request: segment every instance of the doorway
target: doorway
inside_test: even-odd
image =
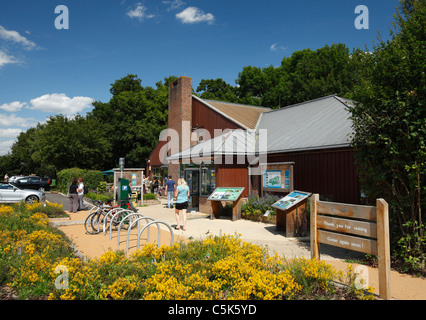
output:
[[[190,192],[188,207],[188,211],[190,211],[194,210],[198,211],[199,207],[200,185],[200,169],[196,168],[187,168],[184,172],[184,178],[189,188]]]

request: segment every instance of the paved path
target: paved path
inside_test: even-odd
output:
[[[309,237],[301,238],[287,238],[284,231],[276,231],[276,225],[240,219],[242,220],[232,221],[228,218],[223,218],[211,220],[209,215],[198,212],[187,212],[187,231],[179,230],[174,230],[175,234],[183,237],[195,239],[204,239],[211,235],[232,235],[236,234],[240,236],[242,240],[257,244],[266,247],[270,250],[286,257],[286,258],[303,257],[310,258],[310,246]],[[176,225],[175,210],[166,208],[166,200],[162,200],[162,204],[139,208],[139,212],[143,213],[147,216],[166,222],[174,228]],[[322,244],[321,247],[321,259],[327,260],[357,258],[363,255],[356,252]],[[68,198],[62,194],[54,193],[46,193],[47,200],[51,202],[62,203],[64,206],[64,210],[68,210]],[[180,223],[182,228],[183,221],[181,216]]]

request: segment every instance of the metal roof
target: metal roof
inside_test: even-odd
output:
[[[353,101],[333,95],[266,112],[261,114],[255,130],[232,130],[210,140],[205,141],[166,158],[168,161],[177,160],[208,159],[216,155],[252,155],[265,150],[264,145],[258,145],[265,140],[258,137],[266,132],[267,140],[267,146],[266,150],[267,154],[297,151],[343,147],[350,146],[350,136],[353,131],[348,106],[353,105]]]
[[[264,113],[260,117],[256,130],[267,129],[267,152],[272,153],[341,147],[350,146],[350,136],[352,132],[352,122],[349,118],[350,114],[348,108],[353,102],[333,95],[305,102]]]
[[[256,135],[253,130],[249,130],[235,129],[237,130],[232,130],[212,139],[208,140],[186,149],[167,158],[168,161],[183,159],[181,160],[208,158],[219,155],[241,155],[254,154],[255,148]]]

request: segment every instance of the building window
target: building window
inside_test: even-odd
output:
[[[214,164],[209,164],[211,165],[202,165],[201,168],[201,196],[208,196],[214,191],[215,187],[215,173]]]

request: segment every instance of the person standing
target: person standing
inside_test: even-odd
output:
[[[183,226],[182,230],[186,232],[186,213],[188,206],[190,191],[185,180],[183,178],[179,178],[177,183],[177,187],[175,190],[176,204],[175,211],[176,219],[177,223],[176,230],[180,230],[180,224],[179,217],[180,211],[182,212],[183,222]]]
[[[166,191],[168,204],[168,208],[173,208],[173,202],[175,185],[175,181],[173,180],[171,175],[169,175],[169,178],[166,183]]]
[[[79,182],[77,191],[78,193],[78,211],[84,210],[88,210],[88,208],[84,203],[84,186],[83,179],[80,177],[79,176],[78,182]]]
[[[156,196],[158,195],[159,181],[157,177],[155,177],[153,184],[153,192]]]
[[[78,187],[77,183],[77,179],[73,179],[71,184],[69,188],[69,207],[70,205],[69,212],[77,213],[78,203],[78,195],[77,191]]]

